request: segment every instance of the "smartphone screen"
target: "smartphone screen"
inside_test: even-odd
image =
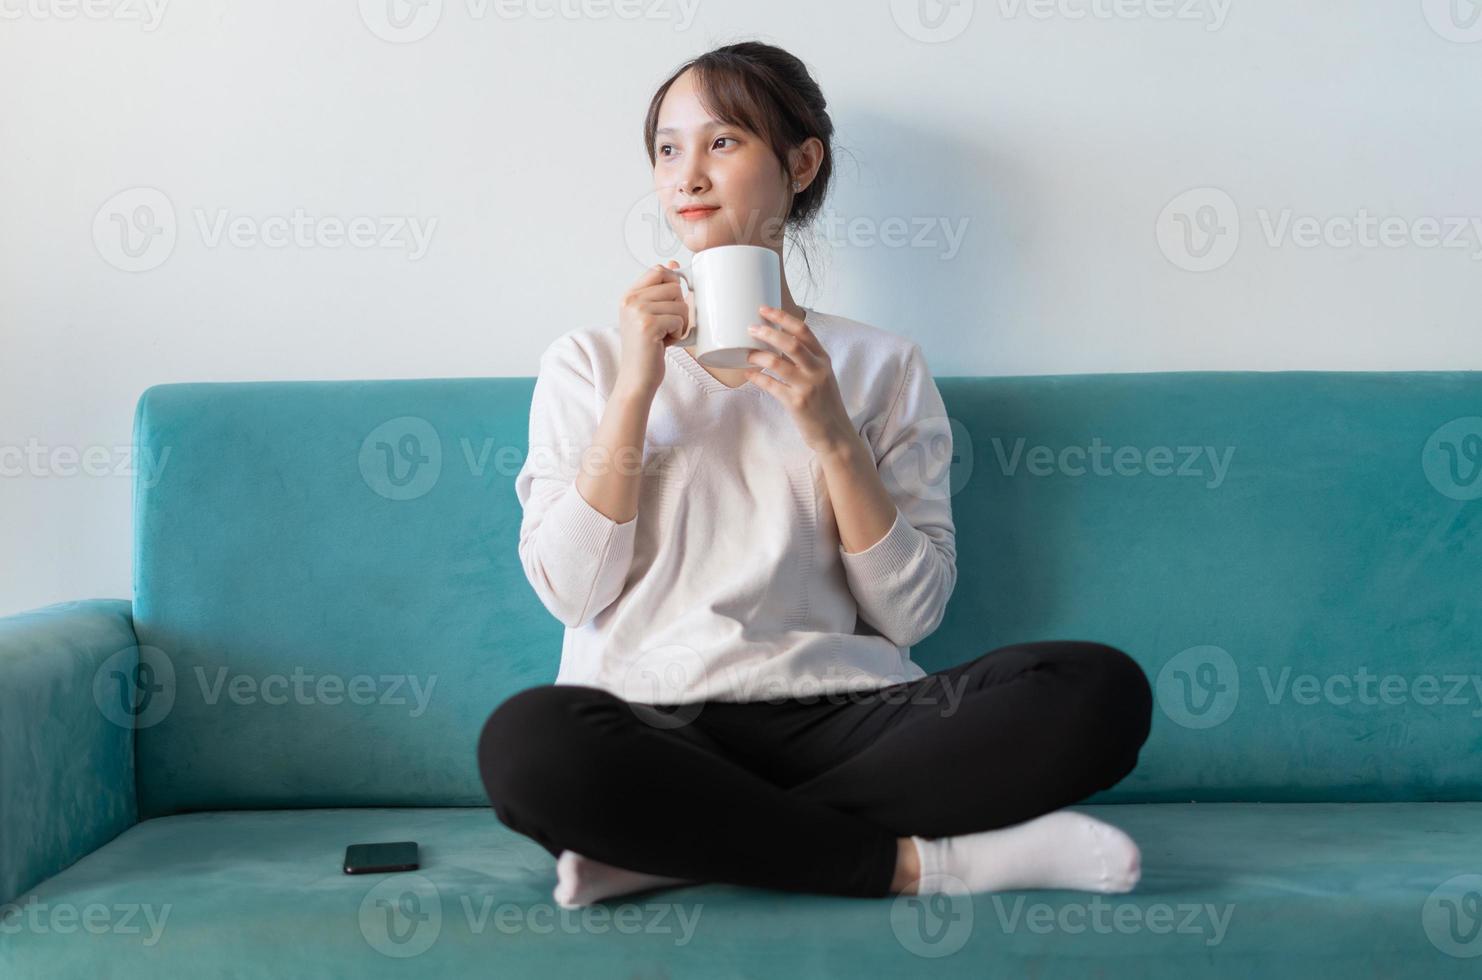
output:
[[[414,870],[419,867],[418,844],[413,841],[351,844],[346,849],[343,869],[345,874],[354,874]]]

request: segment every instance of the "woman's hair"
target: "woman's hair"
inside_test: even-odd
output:
[[[660,106],[673,82],[687,70],[693,69],[695,86],[701,103],[712,116],[725,123],[745,128],[765,139],[782,165],[782,177],[791,179],[786,170],[789,152],[813,136],[823,142],[823,158],[812,182],[794,196],[783,226],[796,232],[806,229],[822,207],[833,176],[833,126],[822,91],[801,60],[779,47],[751,41],[717,47],[680,66],[658,88],[649,105],[644,126],[645,144],[651,167],[657,163],[656,131]]]

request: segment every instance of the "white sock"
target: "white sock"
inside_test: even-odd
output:
[[[952,878],[964,883],[969,892],[1027,889],[1070,889],[1110,893],[1130,892],[1140,878],[1140,850],[1125,832],[1083,813],[1062,809],[1008,827],[943,838],[911,837],[921,858],[921,878],[917,885],[919,894],[959,890]]]
[[[562,908],[578,908],[612,896],[663,886],[694,883],[687,879],[667,877],[629,870],[607,864],[569,850],[563,850],[557,861],[558,881],[552,893],[556,901]]]

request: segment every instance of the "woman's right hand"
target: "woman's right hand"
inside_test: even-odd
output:
[[[669,266],[655,265],[646,270],[622,297],[619,314],[621,342],[621,353],[617,385],[652,399],[663,379],[665,370],[665,350],[675,341],[683,338],[692,318],[691,302],[682,293],[679,278],[671,268],[679,263],[670,259]]]

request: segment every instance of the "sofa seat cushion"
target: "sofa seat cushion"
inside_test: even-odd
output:
[[[575,911],[553,904],[554,858],[537,844],[505,828],[488,808],[356,808],[201,812],[145,820],[11,904],[0,932],[0,976],[356,978],[416,975],[522,977],[806,976],[824,973],[897,977],[1157,977],[1290,975],[1299,969],[1391,977],[1477,976],[1482,967],[1482,920],[1476,916],[1482,873],[1482,803],[1234,803],[1090,805],[1074,807],[1124,827],[1143,847],[1143,880],[1132,894],[1103,896],[1067,891],[1022,891],[957,898],[848,899],[710,884],[636,894]],[[346,843],[419,840],[424,866],[411,873],[347,876],[339,868]]]

